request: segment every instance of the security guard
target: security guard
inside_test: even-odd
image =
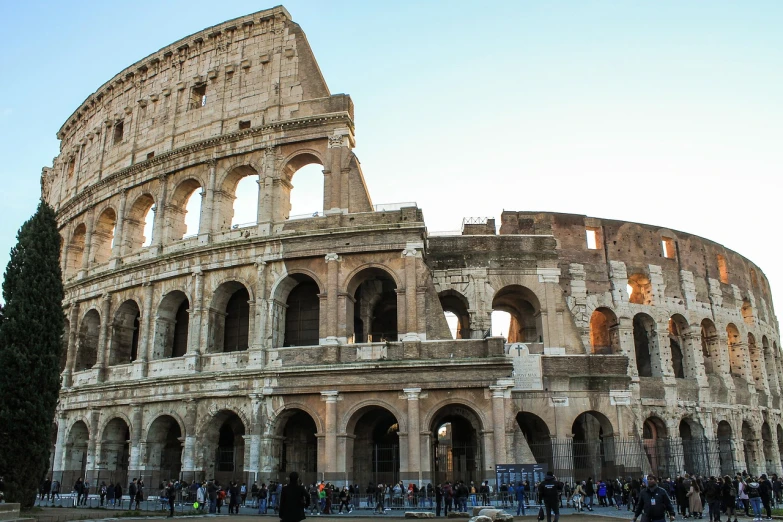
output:
[[[675,521],[675,511],[666,491],[662,488],[658,487],[656,477],[650,473],[647,478],[647,487],[641,490],[634,514],[633,522],[636,522],[640,514],[644,514],[643,522],[660,522],[665,520],[667,511],[671,521]]]

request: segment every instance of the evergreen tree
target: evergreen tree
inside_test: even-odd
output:
[[[60,384],[59,366],[64,320],[62,305],[64,294],[59,263],[61,237],[57,230],[54,210],[43,200],[34,215],[21,227],[5,273],[2,288],[5,305],[0,316],[0,476],[4,476],[6,501],[21,503],[22,507],[32,507],[40,484],[48,472],[52,438],[52,428]]]

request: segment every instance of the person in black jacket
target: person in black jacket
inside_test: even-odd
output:
[[[558,490],[558,484],[552,472],[548,471],[545,479],[539,485],[538,489],[539,497],[543,502],[546,513],[547,522],[552,522],[551,518],[551,514],[553,511],[555,515],[554,522],[558,522],[559,518],[560,494]]]
[[[634,513],[633,522],[636,522],[639,516],[644,512],[645,522],[657,522],[664,521],[668,512],[671,522],[675,520],[675,511],[668,495],[663,488],[658,487],[656,477],[650,473],[647,478],[647,487],[642,489],[639,496]]]
[[[310,498],[308,492],[303,486],[299,484],[299,476],[297,472],[292,472],[289,476],[289,483],[282,489],[279,501],[279,513],[281,522],[299,522],[305,519],[305,510],[309,505]]]
[[[760,494],[764,509],[766,512],[766,520],[771,520],[772,513],[771,510],[771,503],[773,492],[772,484],[768,479],[766,474],[762,474],[759,479],[760,487]]]

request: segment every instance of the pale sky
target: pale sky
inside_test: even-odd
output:
[[[408,2],[333,2],[294,0],[283,4],[304,30],[332,93],[349,93],[355,104],[357,151],[374,203],[414,201],[422,208],[429,230],[457,230],[463,217],[499,217],[502,210],[544,210],[647,223],[701,235],[737,251],[758,264],[769,278],[777,304],[783,302],[783,251],[779,234],[783,137],[783,1],[644,2],[610,1]],[[41,171],[59,151],[55,133],[83,100],[119,71],[167,44],[212,25],[275,5],[244,1],[41,2],[0,0],[0,28],[6,40],[0,58],[0,173],[5,197],[0,212],[0,265],[4,269],[19,226],[36,209]],[[296,200],[292,214],[315,212],[320,192],[318,173],[298,173],[294,183]]]

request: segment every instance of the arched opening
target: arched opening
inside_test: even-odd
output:
[[[731,374],[744,379],[745,378],[746,360],[745,346],[741,343],[740,334],[737,328],[733,323],[729,323],[726,328],[727,336],[727,341],[729,348],[730,370]]]
[[[130,430],[126,422],[121,418],[114,418],[105,426],[101,440],[100,457],[100,461],[105,467],[107,475],[104,478],[108,484],[109,481],[128,485],[128,473],[130,453]],[[100,475],[96,478],[96,483],[100,483],[101,478]]]
[[[471,337],[470,324],[469,305],[467,299],[461,294],[453,290],[446,290],[439,293],[439,297],[442,308],[451,332],[454,339],[468,339]]]
[[[290,184],[288,191],[289,205],[284,215],[287,219],[314,217],[320,214],[326,207],[324,200],[324,167],[316,156],[309,154],[300,154],[287,163],[284,168],[284,172]]]
[[[124,226],[125,244],[124,251],[127,253],[135,252],[142,248],[150,245],[152,240],[155,210],[154,209],[154,198],[149,194],[143,194],[136,199],[130,209],[130,211],[125,218],[123,228]]]
[[[112,324],[111,339],[111,346],[109,364],[111,366],[131,363],[137,359],[138,355],[140,312],[139,308],[136,302],[132,300],[127,300],[118,309],[116,313]]]
[[[613,437],[613,431],[611,423],[605,415],[595,411],[590,411],[580,414],[574,421],[572,427],[573,438],[572,443],[574,476],[577,481],[585,480],[589,477],[603,477],[618,476],[618,470],[615,464]]]
[[[643,440],[646,454],[650,463],[651,469],[657,476],[671,476],[668,467],[669,456],[667,440],[668,436],[668,431],[664,421],[654,415],[646,419],[643,424]]]
[[[755,475],[756,473],[755,464],[757,461],[756,449],[757,439],[755,432],[747,421],[743,421],[742,426],[742,435],[745,460],[745,469],[750,474]]]
[[[764,391],[766,383],[765,378],[763,354],[757,345],[755,337],[752,333],[748,333],[748,353],[750,361],[751,373],[755,386],[758,391]]]
[[[434,417],[430,427],[433,444],[432,457],[433,483],[441,483],[447,481],[453,482],[461,480],[467,484],[471,481],[478,482],[482,479],[484,472],[479,435],[482,429],[477,414],[466,407],[459,405],[449,405],[440,409]]]
[[[676,314],[670,318],[668,328],[672,367],[675,378],[695,377],[695,372],[691,371],[690,357],[685,358],[684,353],[690,355],[686,342],[685,333],[688,329],[688,325],[685,319],[682,315]]]
[[[705,371],[708,376],[718,371],[719,367],[720,354],[719,345],[719,340],[716,328],[713,322],[708,319],[704,319],[701,323],[701,345]]]
[[[295,274],[289,277],[294,285],[290,290],[286,299],[284,341],[282,346],[313,346],[319,344],[320,334],[320,292],[318,284],[310,277],[300,274]]]
[[[541,418],[534,414],[529,412],[519,412],[516,416],[516,421],[520,429],[519,434],[525,440],[515,440],[516,452],[515,450],[514,455],[521,457],[523,462],[530,462],[530,456],[534,459],[536,463],[548,465],[548,469],[554,471],[554,467],[555,463],[553,457],[551,433],[548,426]],[[518,436],[515,432],[515,438]]]
[[[773,441],[770,427],[768,423],[764,422],[761,427],[762,447],[764,462],[763,470],[765,471],[773,469],[774,463],[773,458],[774,454],[773,449]]]
[[[68,433],[64,450],[64,471],[61,483],[67,487],[74,484],[79,477],[84,477],[86,471],[87,457],[87,453],[89,438],[89,431],[87,425],[82,421],[77,421],[72,426]]]
[[[347,337],[353,336],[356,343],[392,341],[398,341],[397,312],[397,285],[389,273],[379,268],[367,268],[356,274],[348,286],[348,293],[354,297],[353,301],[347,299],[348,312],[346,317],[353,317],[352,330]]]
[[[303,484],[311,484],[317,481],[318,450],[317,431],[316,423],[310,415],[301,409],[290,409],[283,412],[277,422],[277,432],[278,438],[273,442],[272,455],[274,467],[280,471],[278,480],[285,481],[292,471],[297,471]]]
[[[354,438],[348,438],[348,443],[353,445],[353,450],[345,452],[353,455],[353,461],[349,464],[349,468],[348,477],[353,476],[355,482],[361,484],[396,484],[399,480],[400,457],[398,432],[399,426],[396,418],[391,412],[381,407],[371,406],[361,410],[355,414],[346,431],[353,433]]]
[[[657,342],[656,322],[649,315],[641,313],[635,315],[633,319],[633,331],[635,350],[637,370],[640,377],[649,377],[661,375],[659,352]]]
[[[75,275],[81,267],[83,263],[83,256],[85,255],[86,227],[84,223],[80,223],[75,229],[68,244],[67,250],[66,271],[66,276],[69,277]]]
[[[176,290],[166,294],[159,305],[155,323],[155,335],[153,345],[153,359],[160,359],[184,356],[187,352],[188,344],[189,318],[189,301],[186,295],[181,291]]]
[[[504,311],[497,310],[491,312],[490,321],[491,319],[491,335],[494,337],[504,337],[507,341],[509,336],[511,321],[511,314]]]
[[[59,364],[60,374],[64,371],[67,365],[68,352],[68,348],[70,335],[70,322],[67,318],[64,321],[64,326],[63,335],[61,336],[60,351]]]
[[[93,245],[91,251],[93,257],[92,261],[96,264],[102,264],[108,262],[111,257],[116,225],[116,215],[115,210],[109,207],[102,212],[96,222],[92,238]]]
[[[100,317],[97,311],[93,309],[86,313],[82,320],[79,330],[78,343],[74,371],[77,372],[92,368],[97,362],[98,344],[100,329]]]
[[[196,179],[189,179],[180,183],[174,191],[170,203],[166,208],[166,221],[168,222],[169,240],[174,241],[197,235],[199,231],[202,197],[201,185]]]
[[[685,418],[681,420],[679,427],[679,436],[681,440],[683,449],[683,462],[684,468],[688,473],[693,474],[701,473],[706,476],[709,472],[711,451],[707,440],[704,435],[703,427],[693,419]]]
[[[252,167],[242,166],[232,170],[223,184],[223,193],[227,195],[233,195],[233,198],[226,196],[226,203],[222,207],[222,221],[220,225],[220,229],[235,228],[241,228],[255,225],[258,219],[259,175]]]
[[[250,309],[250,297],[247,288],[239,282],[234,281],[221,284],[215,292],[210,310],[209,343],[211,353],[224,353],[247,350],[249,341]]]
[[[229,410],[222,410],[213,417],[205,434],[204,439],[205,460],[208,464],[207,476],[213,477],[221,484],[227,484],[233,480],[240,480],[243,474],[245,449],[244,438],[246,431],[244,424],[237,414]]]
[[[519,285],[509,285],[498,291],[493,298],[492,307],[493,311],[500,311],[509,313],[511,317],[509,326],[508,343],[528,343],[543,342],[543,331],[540,304],[538,299],[534,292],[527,288]]]
[[[773,397],[778,397],[780,393],[777,375],[777,367],[775,359],[770,347],[767,336],[762,336],[762,349],[766,373],[769,390]]]
[[[163,415],[155,419],[148,431],[147,444],[147,467],[153,471],[153,479],[150,484],[156,484],[170,480],[179,479],[182,465],[182,443],[184,435],[178,422],[172,417],[168,415]]]
[[[642,274],[634,274],[628,277],[627,289],[629,296],[629,302],[633,304],[652,305],[652,286],[647,276]]]
[[[733,476],[735,472],[733,441],[733,431],[730,425],[727,421],[719,421],[716,433],[718,441],[720,469],[721,469],[721,475],[728,475]]]
[[[752,306],[748,298],[744,298],[742,302],[741,310],[741,314],[745,323],[750,326],[753,326],[754,322],[754,315]]]
[[[590,319],[590,339],[593,354],[607,355],[620,353],[619,333],[618,328],[619,324],[616,316],[613,311],[608,308],[600,307],[593,312]]]

